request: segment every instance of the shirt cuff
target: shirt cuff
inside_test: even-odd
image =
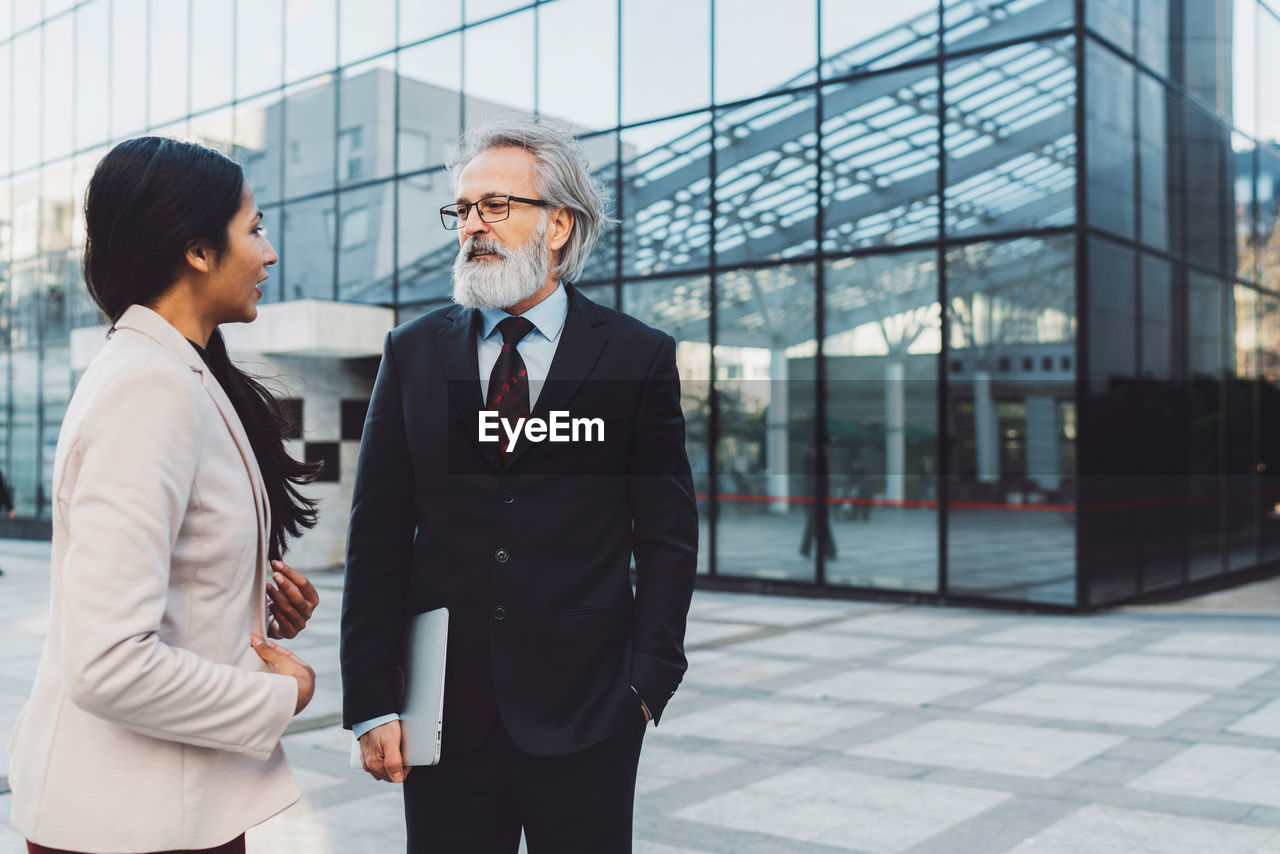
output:
[[[389,722],[399,720],[399,714],[392,713],[353,725],[352,730],[354,737],[358,739],[368,732],[377,727]]]

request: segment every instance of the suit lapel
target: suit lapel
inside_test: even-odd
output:
[[[463,431],[495,471],[502,471],[503,465],[498,443],[483,443],[479,442],[478,413],[485,408],[480,389],[478,357],[479,312],[457,306],[451,314],[452,323],[441,328],[437,335],[437,345],[443,364],[448,396],[462,425]]]
[[[548,419],[550,411],[566,411],[572,399],[594,368],[607,342],[607,329],[604,319],[594,310],[594,305],[570,285],[564,284],[569,303],[564,326],[545,383],[529,416]],[[522,438],[507,461],[509,467],[524,455],[532,443]]]

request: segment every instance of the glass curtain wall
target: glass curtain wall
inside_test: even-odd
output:
[[[539,114],[573,129],[617,216],[577,285],[592,299],[624,310],[675,336],[703,535],[700,572],[740,582],[1087,607],[1280,559],[1280,340],[1280,116],[1280,20],[1265,0],[903,0],[889,5],[826,0],[245,0],[97,0],[55,4],[17,0],[0,6],[0,459],[22,515],[48,518],[49,460],[73,379],[69,333],[98,321],[79,281],[80,203],[92,167],[113,142],[145,132],[187,136],[243,162],[281,258],[267,286],[266,300],[322,299],[393,306],[400,322],[448,302],[456,237],[440,228],[434,210],[453,197],[447,157],[460,131],[504,114]]]

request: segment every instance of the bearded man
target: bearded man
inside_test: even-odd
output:
[[[445,227],[458,230],[460,247],[453,270],[455,304],[412,320],[388,334],[363,433],[350,522],[342,619],[344,722],[359,738],[363,767],[377,779],[403,784],[409,851],[516,853],[523,830],[530,854],[629,853],[638,758],[645,726],[657,722],[687,667],[682,643],[696,569],[697,510],[686,452],[673,338],[621,313],[594,304],[569,284],[581,273],[606,216],[603,200],[570,136],[532,119],[491,125],[466,135],[453,165],[456,199],[440,211]],[[438,607],[450,609],[441,763],[409,770],[401,761],[400,697],[405,628],[410,616]],[[601,428],[555,432],[556,417]]]

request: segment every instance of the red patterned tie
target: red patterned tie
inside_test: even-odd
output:
[[[503,345],[490,375],[486,407],[497,414],[514,428],[518,419],[527,417],[530,411],[529,383],[526,366],[517,349],[518,342],[535,328],[533,323],[522,317],[511,316],[504,319],[497,326],[503,338]],[[504,437],[502,446],[504,460],[506,456],[506,441]]]

